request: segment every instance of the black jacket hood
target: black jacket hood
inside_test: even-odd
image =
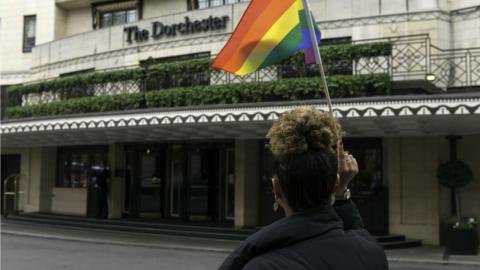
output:
[[[336,213],[332,207],[328,206],[329,207],[313,209],[305,212],[297,213],[279,220],[263,228],[256,233],[247,238],[237,250],[232,253],[222,265],[219,269],[241,269],[250,260],[255,257],[273,250],[293,245],[300,242],[326,234],[337,229],[339,233],[343,233],[343,223],[341,219]]]

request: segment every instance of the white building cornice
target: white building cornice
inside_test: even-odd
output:
[[[164,140],[186,139],[175,132],[184,132],[188,130],[188,139],[200,139],[206,136],[221,136],[223,138],[233,139],[242,136],[262,137],[273,121],[277,119],[283,112],[302,105],[313,106],[320,110],[327,110],[326,103],[320,101],[244,104],[245,105],[190,107],[190,108],[157,109],[77,116],[21,120],[1,124],[2,144],[30,144],[20,138],[30,138],[32,135],[35,139],[47,138],[65,140],[70,136],[79,140],[79,144],[83,137],[78,138],[78,134],[104,134],[102,136],[98,136],[99,144],[103,139],[105,143],[109,141],[106,137],[113,136],[111,140],[141,140],[143,135],[153,133],[161,133]],[[437,97],[421,96],[419,97],[368,98],[334,101],[334,115],[339,118],[349,136],[399,136],[414,135],[471,134],[471,133],[480,133],[480,126],[475,124],[480,121],[480,95],[461,96],[450,97],[448,95]],[[135,135],[124,135],[133,132]],[[201,133],[203,129],[209,132]],[[85,135],[88,138],[95,135]]]

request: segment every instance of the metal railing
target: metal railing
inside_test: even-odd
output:
[[[421,79],[425,79],[429,71],[430,39],[428,35],[412,35],[408,36],[403,36],[389,37],[378,39],[372,39],[353,41],[354,44],[361,44],[365,43],[386,41],[392,43],[392,54],[387,57],[378,57],[362,58],[354,64],[354,74],[383,73],[389,74],[392,80],[395,81]]]
[[[372,74],[388,74],[393,82],[397,81],[428,80],[430,84],[445,91],[451,88],[480,86],[480,48],[443,50],[433,45],[427,33],[420,35],[400,36],[353,41],[353,45],[377,42],[388,42],[393,45],[391,55],[385,56],[365,56],[354,59],[340,60],[326,66],[327,74],[351,74],[355,75]],[[294,77],[293,71],[282,65],[277,65],[266,68],[243,77],[216,70],[199,71],[194,74],[177,74],[167,79],[161,78],[113,79],[109,81],[97,82],[87,85],[81,83],[77,86],[70,86],[54,91],[46,91],[39,93],[27,94],[17,98],[8,100],[7,106],[14,106],[46,103],[78,97],[91,96],[100,96],[139,92],[148,90],[211,84],[212,85],[258,81],[271,81],[286,77]],[[317,76],[307,68],[299,76]],[[94,71],[98,73],[115,70],[114,69]],[[138,66],[116,68],[124,70]]]
[[[451,88],[480,86],[480,48],[459,49],[453,50],[443,50],[433,45],[431,46],[432,52],[430,55],[430,74],[434,75],[436,79],[435,84],[439,87],[446,89]]]
[[[392,43],[392,55],[388,57],[380,57],[362,58],[359,62],[354,64],[354,74],[377,73],[381,72],[389,74],[392,81],[415,80],[429,80],[433,85],[446,91],[451,88],[468,87],[480,86],[480,48],[456,49],[442,49],[432,44],[430,38],[427,34],[420,35],[389,37],[388,38],[354,41],[354,44],[369,42],[388,41]]]

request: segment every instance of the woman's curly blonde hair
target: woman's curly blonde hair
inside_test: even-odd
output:
[[[320,151],[325,150],[329,151],[333,150],[336,143],[339,137],[340,128],[335,118],[329,113],[325,112],[321,112],[312,107],[305,106],[294,109],[283,114],[272,126],[267,135],[269,141],[270,149],[275,156],[284,156],[292,154],[299,154],[304,153],[310,150],[315,151]]]

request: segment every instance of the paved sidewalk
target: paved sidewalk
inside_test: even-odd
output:
[[[1,230],[2,234],[16,235],[72,241],[86,242],[102,244],[110,244],[126,246],[137,246],[170,249],[218,252],[229,253],[241,243],[238,241],[209,239],[185,237],[173,236],[165,236],[120,232],[116,232],[101,230],[68,228],[60,226],[55,226],[39,224],[28,224],[9,221],[2,221],[1,226]],[[386,251],[389,262],[433,263],[442,264],[480,266],[480,255],[474,256],[465,256],[455,255],[449,256],[448,260],[443,260],[444,248],[439,246],[423,246],[421,247],[391,250]]]
[[[426,245],[419,247],[402,249],[386,250],[387,256],[389,261],[402,262],[434,263],[445,264],[456,264],[469,265],[480,266],[480,255],[472,256],[455,255],[451,255],[445,260],[443,259],[444,253],[445,248],[441,246],[433,246]]]
[[[124,245],[170,249],[195,250],[229,253],[241,243],[237,241],[197,238],[139,233],[117,232],[102,230],[79,228],[75,228],[42,224],[30,224],[7,221],[1,223],[1,234],[26,236],[44,238],[72,241],[86,242],[104,244]]]

